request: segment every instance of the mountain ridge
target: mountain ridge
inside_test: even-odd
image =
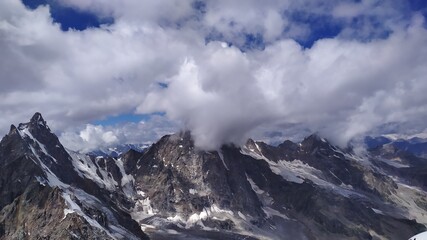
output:
[[[9,133],[0,142],[0,234],[0,239],[20,238],[39,239],[50,235],[54,238],[117,239],[268,239],[406,239],[426,229],[427,219],[426,182],[417,180],[427,175],[419,169],[424,160],[413,155],[399,155],[401,164],[395,164],[394,153],[379,148],[362,157],[349,150],[342,150],[315,134],[298,143],[287,141],[275,146],[249,139],[243,147],[226,145],[217,151],[205,151],[195,148],[191,133],[187,131],[165,136],[142,152],[131,149],[117,157],[84,155],[65,149],[50,129],[40,113],[36,113],[27,124],[12,125]],[[33,213],[23,218],[22,212],[15,209],[24,209]],[[417,178],[411,178],[409,173],[416,173]],[[52,219],[62,219],[58,223]]]
[[[74,168],[71,158],[56,136],[52,133],[40,113],[36,113],[28,123],[19,124],[17,128],[11,128],[11,132],[1,141],[0,155],[2,162],[1,175],[6,177],[1,182],[1,193],[5,200],[2,204],[2,212],[8,206],[12,204],[12,213],[16,199],[24,196],[31,189],[38,189],[42,192],[47,191],[54,193],[59,189],[61,197],[52,199],[50,203],[57,205],[58,200],[62,200],[62,212],[64,216],[61,216],[61,211],[49,212],[53,216],[45,221],[51,221],[54,226],[44,227],[45,231],[38,231],[36,226],[28,231],[38,234],[35,239],[51,235],[61,238],[65,236],[72,237],[78,233],[83,234],[78,237],[93,239],[99,238],[114,239],[113,234],[126,233],[127,237],[137,239],[147,238],[132,220],[123,213],[115,214],[119,209],[110,205],[104,209],[108,200],[104,191],[96,186],[95,182],[80,177]],[[23,234],[29,238],[30,234],[25,233],[20,225],[15,228],[9,226],[7,236],[14,238]],[[55,224],[60,226],[62,222],[56,223],[52,218],[59,219],[68,222],[69,226],[77,231],[62,235],[66,228],[54,228]],[[4,214],[2,224],[8,226],[7,222],[12,222],[18,215],[10,214]],[[33,205],[24,203],[24,208],[35,209]],[[106,221],[94,221],[89,215],[101,219]],[[10,181],[6,180],[11,176],[16,176]],[[106,214],[111,214],[107,219]],[[10,158],[13,162],[7,162]],[[21,179],[25,180],[24,184]]]

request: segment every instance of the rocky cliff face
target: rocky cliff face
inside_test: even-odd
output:
[[[236,233],[256,238],[279,239],[287,238],[292,239],[405,239],[424,229],[426,209],[423,208],[425,192],[420,189],[415,189],[387,175],[366,157],[362,158],[333,146],[323,139],[315,135],[308,137],[300,145],[288,141],[276,147],[250,140],[244,147],[225,146],[218,152],[206,152],[195,149],[189,133],[187,132],[164,137],[138,158],[131,173],[135,178],[135,186],[140,194],[141,204],[139,210],[145,214],[138,222],[151,227],[150,231],[154,232],[167,227],[187,236],[189,231],[207,234],[215,229],[225,233]],[[420,202],[416,207],[404,202],[415,195]],[[123,156],[126,161],[131,161],[132,157]],[[415,214],[420,210],[423,214]]]
[[[189,131],[165,136],[142,153],[131,149],[118,157],[82,155],[65,149],[48,127],[40,114],[35,114],[29,123],[12,126],[10,132],[0,143],[0,239],[136,239],[264,239],[406,239],[426,229],[427,221],[427,207],[424,169],[427,164],[426,160],[407,153],[395,152],[389,149],[376,149],[358,156],[350,150],[342,150],[316,135],[309,136],[301,143],[285,142],[277,146],[272,146],[251,140],[243,147],[224,146],[218,151],[203,151],[195,148]]]

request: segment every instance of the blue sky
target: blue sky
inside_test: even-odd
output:
[[[426,80],[426,30],[427,2],[420,0],[404,1],[365,0],[237,1],[200,1],[164,0],[153,1],[51,0],[25,0],[21,3],[6,0],[0,4],[0,53],[4,56],[0,62],[2,102],[0,108],[6,117],[0,120],[0,125],[6,132],[9,124],[24,121],[37,111],[42,113],[61,138],[73,145],[96,146],[137,141],[156,141],[161,135],[184,129],[191,130],[198,146],[209,149],[231,142],[240,144],[248,137],[278,141],[309,131],[318,132],[342,145],[354,138],[381,129],[381,125],[394,123],[398,132],[426,131],[427,125],[420,120],[427,117]]]
[[[309,48],[319,39],[336,37],[348,24],[356,28],[364,21],[371,21],[381,32],[374,37],[387,37],[389,30],[380,23],[384,19],[374,16],[368,16],[361,15],[353,18],[349,24],[339,19],[334,18],[330,15],[323,13],[314,13],[300,8],[296,11],[292,11],[284,10],[281,14],[288,16],[294,22],[306,25],[311,29],[310,34],[301,38],[296,38],[297,42],[304,47]],[[66,31],[70,29],[82,30],[93,27],[99,27],[103,24],[111,24],[115,21],[113,16],[102,17],[90,11],[74,8],[76,7],[64,5],[57,1],[53,0],[21,0],[29,9],[34,9],[42,5],[49,5],[51,14],[53,21],[60,24],[62,30]],[[402,18],[410,18],[414,12],[418,12],[425,17],[427,16],[427,2],[423,0],[410,0],[408,1],[396,1],[396,7],[400,7],[401,15]],[[245,42],[239,46],[242,50],[263,49],[266,43],[263,38],[262,34],[250,33],[244,34]],[[194,1],[192,6],[203,14],[206,8],[206,3],[203,1]],[[221,33],[207,35],[207,42],[214,40],[225,40]],[[361,2],[360,0],[355,0],[356,3]],[[353,2],[351,1],[342,1],[345,2]],[[376,1],[379,3],[383,1]],[[365,40],[373,39],[369,38]]]
[[[126,113],[115,116],[108,116],[104,119],[99,120],[95,120],[92,124],[105,126],[122,124],[125,123],[137,123],[143,121],[148,121],[154,116],[164,116],[164,113],[141,114],[136,114],[131,112],[132,113]]]
[[[91,12],[83,11],[67,6],[62,6],[59,2],[52,0],[23,0],[23,2],[27,7],[31,9],[35,9],[41,5],[50,5],[50,13],[54,21],[60,24],[63,31],[68,31],[70,28],[78,30],[83,30],[92,27],[100,27],[101,24],[113,24],[113,18],[101,18]]]

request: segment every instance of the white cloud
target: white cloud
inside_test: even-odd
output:
[[[131,122],[127,123],[118,124],[111,126],[107,126],[88,124],[82,129],[76,129],[64,132],[59,136],[61,143],[66,147],[74,151],[89,152],[104,147],[104,148],[118,145],[119,144],[126,144],[151,143],[159,139],[164,135],[173,133],[179,130],[178,124],[173,122],[172,122],[163,116],[153,115],[149,121],[142,121],[135,123]]]
[[[0,2],[0,107],[2,114],[0,126],[6,132],[10,123],[22,122],[36,111],[42,112],[52,127],[62,134],[61,138],[76,149],[90,149],[99,145],[147,139],[143,135],[132,134],[137,128],[153,139],[178,126],[170,127],[164,121],[175,121],[193,132],[197,145],[206,148],[215,148],[224,143],[240,143],[256,131],[273,132],[285,126],[297,126],[318,131],[343,144],[349,139],[387,122],[414,123],[413,127],[425,129],[426,125],[418,120],[426,118],[427,35],[422,16],[414,16],[409,20],[392,3],[381,1],[362,1],[351,8],[336,1],[209,1],[199,10],[193,8],[193,1],[168,0],[154,1],[140,1],[60,0],[61,3],[101,15],[115,17],[112,25],[78,31],[63,32],[51,18],[48,7],[40,7],[32,11],[24,7],[19,1],[5,0]],[[336,38],[318,40],[311,48],[304,48],[291,38],[299,39],[311,35],[311,24],[295,21],[293,12],[309,19],[310,14],[341,20],[344,29]],[[136,110],[141,112],[165,111],[167,119],[152,119],[153,123],[122,125],[116,131],[112,128],[85,124],[108,116],[131,112]],[[256,50],[243,52],[236,48],[245,44],[245,34],[260,34],[267,44],[263,51]],[[204,42],[213,32],[219,35],[218,39],[234,44],[230,48],[216,41]],[[350,19],[363,15],[360,26],[353,26]],[[368,21],[371,17],[382,22],[379,27]],[[381,38],[367,38],[381,34],[385,30],[391,33]],[[167,89],[158,87],[157,82],[168,83]]]
[[[0,106],[3,113],[8,113],[0,121],[1,126],[22,121],[36,111],[42,112],[51,122],[53,129],[65,129],[68,125],[80,124],[107,116],[132,111],[156,82],[173,75],[179,65],[180,60],[184,58],[190,41],[183,43],[179,38],[184,35],[158,27],[151,27],[150,23],[137,25],[127,22],[117,21],[114,25],[98,29],[88,29],[82,32],[76,31],[62,32],[57,24],[53,24],[47,7],[40,7],[32,12],[14,1],[1,1],[0,9],[8,9],[8,14],[0,16],[0,39],[2,58],[0,63],[1,101]],[[191,43],[194,47],[204,42],[196,39]]]
[[[119,144],[119,140],[114,132],[106,129],[102,126],[98,125],[87,124],[85,128],[79,132],[65,132],[60,136],[60,140],[64,146],[72,150],[86,152],[97,149],[101,146],[111,146]]]
[[[179,74],[171,79],[170,87],[150,93],[138,110],[143,111],[166,111],[172,119],[183,120],[195,135],[196,143],[205,148],[215,148],[225,142],[243,142],[250,130],[265,124],[304,123],[312,129],[330,137],[338,143],[344,144],[353,137],[384,123],[398,121],[404,122],[426,117],[427,98],[423,93],[427,87],[426,76],[427,48],[423,43],[427,40],[427,31],[416,18],[410,27],[396,32],[388,38],[366,43],[336,39],[322,40],[318,42],[310,49],[303,49],[292,40],[279,41],[269,46],[262,52],[243,53],[234,48],[222,48],[215,44],[209,44],[206,50],[208,54],[183,63]]]

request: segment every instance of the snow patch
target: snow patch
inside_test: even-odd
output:
[[[44,163],[39,156],[36,151],[30,143],[29,146],[32,152],[37,159],[40,165],[46,176],[46,180],[48,185],[52,187],[56,187],[55,186],[62,188],[66,188],[70,186],[69,185],[64,183],[61,181],[59,179]],[[39,180],[40,183],[43,183],[41,182],[43,181]]]
[[[263,205],[267,206],[273,203],[273,200],[268,193],[259,188],[253,180],[246,174],[247,181],[250,183],[252,189],[257,195],[260,200],[263,204]]]
[[[420,188],[412,186],[402,183],[398,178],[392,177],[393,181],[397,182],[398,188],[395,193],[390,195],[390,199],[398,205],[402,206],[405,210],[403,217],[410,219],[414,219],[418,222],[425,225],[427,224],[427,220],[425,216],[427,215],[427,211],[419,206],[418,202],[422,202],[427,203],[425,197],[427,192]]]
[[[139,223],[141,221],[156,214],[157,212],[158,211],[151,206],[151,202],[149,197],[146,198],[138,199],[133,209],[132,209],[130,214],[132,218],[133,219]],[[141,191],[137,191],[138,195],[140,195],[140,197],[144,197],[145,193]]]
[[[385,163],[393,167],[398,168],[406,168],[411,166],[398,162],[401,159],[386,159],[380,158],[380,161]]]
[[[240,152],[245,155],[247,155],[255,159],[266,161],[269,165],[271,171],[276,174],[282,176],[282,178],[290,182],[301,184],[306,179],[321,187],[329,189],[343,196],[348,197],[352,195],[357,195],[361,197],[365,197],[362,194],[355,192],[351,186],[343,185],[338,186],[331,183],[325,180],[323,174],[320,170],[316,169],[305,163],[297,159],[290,161],[282,160],[275,162],[269,159],[264,156],[259,154],[254,151],[247,148],[248,147],[243,147]]]
[[[268,193],[259,188],[251,178],[247,175],[246,176],[246,177],[251,186],[253,190],[258,196],[259,200],[260,199],[264,206],[262,208],[264,212],[267,216],[267,218],[270,218],[274,216],[277,216],[287,220],[289,220],[289,218],[284,214],[270,207],[269,206],[273,203],[273,199],[270,197]],[[246,219],[246,218],[241,216],[245,221]],[[238,213],[240,217],[240,212]]]
[[[177,223],[178,222],[183,222],[181,223],[185,222],[183,218],[181,216],[177,215],[173,216],[175,217],[168,217],[167,220],[169,220],[169,221]]]
[[[293,172],[294,168],[292,165],[287,164],[287,161],[280,161],[276,163],[276,162],[270,160],[264,156],[259,154],[252,150],[247,148],[248,147],[243,147],[240,152],[245,155],[247,155],[255,159],[262,160],[266,161],[269,165],[271,171],[276,174],[281,176],[286,180],[292,182],[298,183],[302,183],[305,181]]]
[[[289,220],[289,218],[284,214],[270,207],[264,207],[262,208],[264,212],[267,216],[269,218],[274,217],[272,216],[277,216],[282,218],[286,220]]]
[[[106,233],[111,237],[114,238],[109,232],[96,221],[85,214],[77,203],[72,200],[70,194],[65,192],[64,192],[62,196],[64,198],[69,209],[68,211],[72,211],[77,213],[81,216],[93,227],[97,228]],[[64,209],[64,213],[65,215],[65,211]]]
[[[377,214],[385,215],[383,211],[380,210],[375,208],[370,208]]]
[[[427,240],[427,231],[425,232],[423,232],[414,236],[409,239],[410,240]]]
[[[142,197],[145,197],[146,194],[144,194],[146,193],[140,190],[137,190],[137,194]]]
[[[209,218],[220,220],[234,216],[234,214],[232,211],[219,208],[216,204],[212,204],[210,208],[204,208],[201,212],[192,214],[187,220],[186,223],[186,228],[190,228],[196,224],[200,225],[204,227],[202,222],[200,221],[203,221]]]
[[[46,180],[39,176],[34,177],[36,178],[36,180],[41,184],[39,185],[46,186],[47,183]]]
[[[223,164],[226,169],[229,170],[229,169],[224,160],[224,158],[223,154],[221,150],[219,150],[217,151],[218,155],[222,161]]]
[[[140,224],[141,229],[142,231],[146,231],[148,229],[155,229],[156,227],[152,225],[146,224]]]
[[[134,195],[134,191],[133,187],[134,179],[132,175],[126,173],[124,168],[124,164],[122,158],[120,158],[116,160],[116,164],[118,167],[122,175],[121,184],[123,191],[128,198],[130,198]]]
[[[48,153],[46,149],[44,144],[40,143],[36,138],[35,139],[31,133],[30,133],[28,128],[24,128],[20,130],[18,130],[19,135],[20,133],[21,138],[25,139],[25,137],[27,137],[33,141],[39,148],[43,153],[46,156],[50,158],[56,163],[58,161]]]
[[[66,218],[68,214],[76,212],[72,209],[64,209],[64,216],[61,221],[65,219]]]
[[[89,179],[95,182],[99,186],[103,188],[111,191],[115,191],[116,187],[119,185],[109,173],[98,165],[98,161],[104,158],[102,157],[96,157],[95,164],[91,159],[89,155],[82,154],[68,150],[67,151],[70,156],[72,160],[72,164],[75,170],[79,176]],[[102,176],[102,178],[96,173],[99,172]]]
[[[239,211],[238,212],[238,216],[245,220],[247,220],[244,214]]]

